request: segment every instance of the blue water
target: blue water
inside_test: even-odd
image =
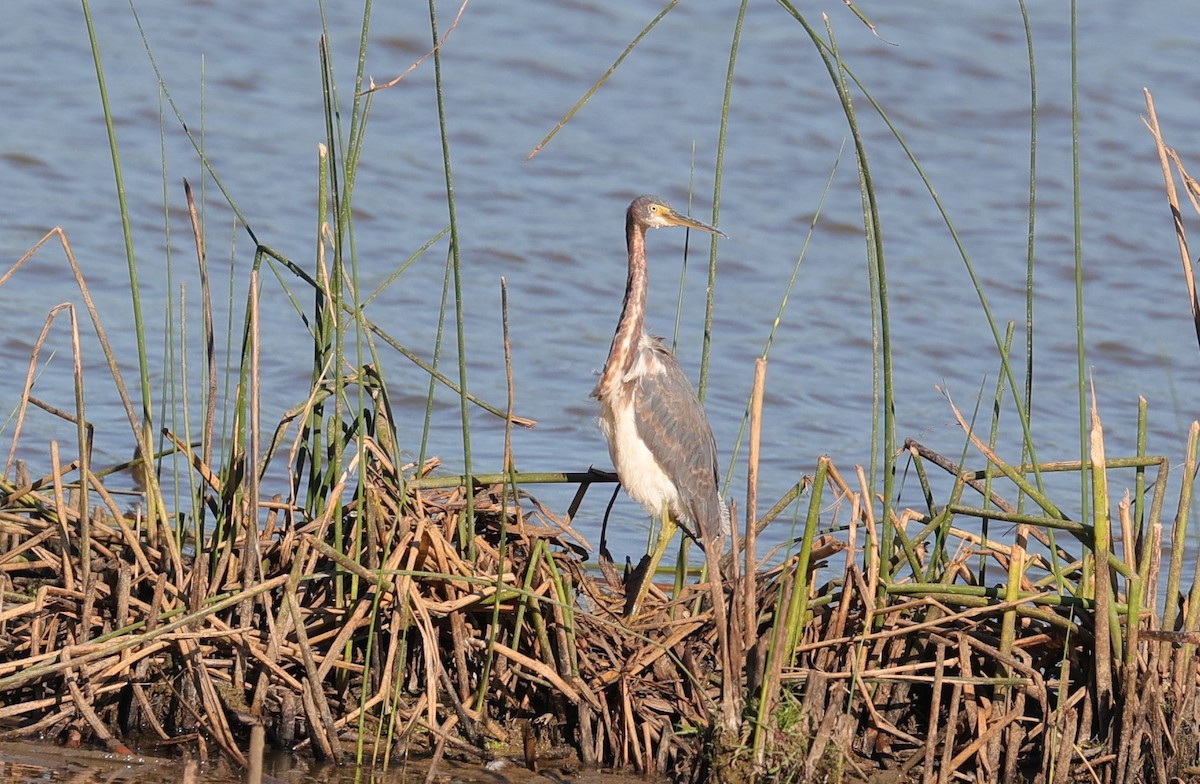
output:
[[[525,472],[609,467],[589,393],[607,352],[624,285],[623,209],[635,194],[657,191],[710,220],[715,153],[736,5],[709,0],[677,6],[536,158],[525,157],[661,8],[643,3],[471,3],[443,49],[443,76],[461,248],[469,388],[501,407],[507,394],[500,337],[500,278],[508,282],[517,413],[540,423],[512,436],[517,465]],[[751,3],[737,60],[721,189],[719,267],[707,408],[725,462],[736,439],[753,372],[800,254],[805,253],[770,355],[760,504],[769,504],[828,453],[847,475],[871,459],[872,363],[870,295],[855,160],[830,77],[803,29],[776,4]],[[1143,86],[1153,91],[1168,142],[1200,172],[1198,5],[1177,1],[1138,6],[1107,0],[1079,5],[1080,206],[1087,372],[1094,381],[1111,456],[1132,453],[1137,396],[1150,401],[1149,451],[1180,463],[1200,375],[1200,357],[1154,146],[1143,124]],[[1024,30],[1016,4],[925,3],[864,9],[879,29],[876,36],[837,1],[826,8],[844,59],[899,129],[944,202],[999,326],[1024,323],[1029,181],[1029,74]],[[176,104],[258,239],[311,271],[315,260],[317,148],[325,139],[318,52],[319,8],[211,0],[184,4],[139,4],[146,39]],[[0,264],[12,264],[53,225],[65,229],[128,382],[136,386],[136,355],[128,276],[109,151],[82,12],[76,5],[13,2],[0,33]],[[162,368],[165,324],[186,308],[188,378],[196,389],[201,375],[200,291],[181,178],[201,192],[220,336],[227,332],[228,300],[243,304],[254,247],[212,179],[208,179],[159,87],[132,13],[122,4],[95,13],[131,212],[148,346]],[[977,396],[993,396],[999,368],[993,336],[949,230],[901,147],[861,94],[854,94],[879,201],[890,304],[898,438],[915,437],[957,459],[965,441],[939,386],[971,417]],[[1069,20],[1063,4],[1032,4],[1039,110],[1034,429],[1041,460],[1079,458]],[[374,96],[355,194],[355,247],[362,289],[371,291],[448,222],[431,59],[396,86]],[[47,246],[0,290],[5,323],[0,411],[16,406],[32,346],[51,307],[80,299],[60,247]],[[273,274],[263,279],[263,426],[268,435],[286,411],[302,402],[310,372],[303,323]],[[423,357],[432,352],[447,246],[442,240],[374,301],[367,314]],[[365,71],[380,84],[404,71],[431,47],[424,4],[376,4]],[[126,460],[134,440],[95,339],[85,338],[86,395],[100,463]],[[651,234],[651,327],[672,335],[685,235],[666,231]],[[698,375],[709,243],[692,236],[677,353],[694,381]],[[403,445],[418,450],[427,377],[398,354],[381,350]],[[357,11],[330,6],[327,13],[343,119],[348,119],[360,21]],[[68,331],[60,316],[34,394],[60,409],[74,409]],[[442,389],[429,448],[453,472],[463,467],[457,398]],[[20,451],[37,473],[48,469],[47,436],[72,443],[74,427],[38,411],[30,416]],[[501,468],[503,422],[476,410],[471,431],[475,470]],[[615,552],[639,553],[646,522],[641,509],[623,500],[614,511]],[[596,491],[580,512],[578,527],[594,544],[607,495]],[[1020,429],[1009,407],[1002,422],[1001,454],[1017,461]],[[1078,482],[1060,479],[1057,499],[1077,515]],[[562,512],[572,491],[548,487],[540,496]],[[442,368],[457,378],[454,340],[447,339]],[[730,494],[744,496],[744,448]],[[444,33],[460,6],[438,7]],[[903,491],[906,504],[920,501],[911,477]],[[818,205],[822,216],[806,249],[805,236]],[[1017,332],[1016,367],[1024,364],[1024,332]],[[819,194],[836,164],[832,189],[822,206]],[[309,293],[284,274],[306,309]],[[1114,499],[1132,479],[1113,475]],[[787,538],[781,525],[767,543]]]

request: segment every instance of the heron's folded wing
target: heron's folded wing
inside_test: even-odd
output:
[[[721,503],[718,492],[718,475],[715,440],[701,404],[680,365],[659,341],[645,341],[643,350],[654,352],[644,366],[647,371],[638,380],[634,401],[635,420],[638,434],[662,469],[678,490],[683,508],[679,510],[686,522],[695,524],[703,534],[715,537],[721,533],[720,513]]]

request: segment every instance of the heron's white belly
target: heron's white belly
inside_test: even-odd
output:
[[[679,498],[677,490],[650,451],[638,435],[632,406],[626,406],[616,412],[606,406],[610,415],[601,417],[600,426],[608,441],[610,454],[622,485],[631,498],[640,503],[652,517],[659,517],[665,507],[677,513],[679,505]]]

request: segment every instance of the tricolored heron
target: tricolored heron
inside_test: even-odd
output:
[[[721,535],[728,526],[728,511],[719,494],[715,440],[703,408],[679,363],[659,337],[648,334],[644,325],[647,295],[647,265],[645,246],[646,229],[673,226],[688,227],[724,236],[717,228],[678,213],[661,197],[643,195],[631,202],[626,214],[626,237],[628,249],[628,274],[623,307],[606,363],[593,394],[601,406],[600,421],[621,485],[653,517],[663,518],[654,553],[644,558],[627,589],[626,616],[636,614],[678,522],[689,526],[704,548],[710,571],[717,569]]]

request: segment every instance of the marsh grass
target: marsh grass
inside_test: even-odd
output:
[[[704,579],[681,560],[672,584],[653,587],[640,614],[624,619],[625,577],[572,528],[585,497],[613,479],[602,473],[517,474],[507,438],[503,466],[486,475],[472,465],[468,412],[477,407],[505,420],[505,432],[530,423],[514,411],[505,288],[501,315],[509,395],[500,407],[468,391],[451,155],[439,101],[449,221],[374,293],[360,290],[354,251],[353,186],[375,88],[362,83],[369,3],[348,112],[327,47],[320,47],[327,132],[317,163],[317,215],[312,270],[262,243],[190,133],[197,155],[256,245],[244,300],[226,335],[234,370],[221,377],[203,218],[186,190],[197,255],[204,343],[197,383],[181,350],[164,390],[150,389],[145,344],[139,344],[139,380],[130,394],[66,232],[55,228],[0,279],[3,286],[31,259],[62,251],[139,447],[132,464],[97,469],[86,411],[79,313],[71,304],[52,311],[32,353],[0,494],[0,738],[50,737],[127,752],[128,738],[256,769],[264,726],[269,744],[330,760],[393,766],[414,755],[490,760],[507,755],[558,774],[578,764],[627,767],[682,779],[866,781],[876,774],[915,780],[1160,782],[1195,773],[1200,750],[1196,655],[1200,641],[1200,579],[1186,558],[1200,425],[1193,422],[1173,520],[1166,515],[1168,460],[1146,451],[1146,401],[1139,401],[1137,453],[1110,456],[1093,394],[1080,377],[1081,454],[1074,461],[1040,462],[1033,447],[1030,386],[1008,362],[1016,330],[997,326],[966,251],[958,244],[995,337],[1000,371],[987,428],[946,400],[965,435],[961,455],[949,458],[912,439],[896,445],[884,236],[854,101],[864,100],[905,141],[838,53],[831,26],[817,31],[790,3],[782,2],[819,50],[848,121],[863,201],[868,283],[875,305],[877,390],[871,459],[845,473],[827,458],[780,500],[758,498],[761,415],[771,337],[756,364],[742,432],[748,431],[745,519]],[[406,465],[385,376],[393,351],[409,360],[428,382],[425,434],[435,395],[448,388],[461,405],[464,476],[437,476],[424,439]],[[277,286],[310,327],[310,388],[278,424],[260,423],[262,337],[258,317],[267,286]],[[438,339],[426,359],[371,322],[369,305],[416,257],[449,239]],[[48,336],[66,315],[73,362],[71,408],[60,409],[31,395]],[[34,407],[70,423],[77,442],[50,445],[50,472],[33,479],[16,455],[30,452],[27,419]],[[1200,213],[1200,190],[1162,139],[1149,102],[1193,307],[1200,314],[1171,162]],[[1085,501],[1078,521],[1047,493],[1042,477],[1053,472],[1075,473]],[[129,467],[142,479],[142,504],[126,509],[106,487],[106,475]],[[530,492],[541,481],[576,485],[568,510],[547,510]],[[898,508],[894,484],[901,459],[921,486],[922,508]],[[1013,460],[996,451],[1002,411],[1016,418],[1024,438]],[[758,532],[790,515],[795,535],[779,549],[760,553]],[[443,325],[450,318],[459,362],[456,380],[440,370]],[[1032,325],[1035,115],[1031,116],[1029,330]],[[655,18],[562,122],[566,123],[674,4]],[[440,31],[430,2],[431,56],[440,88]],[[168,320],[168,345],[185,346],[183,302],[178,323]],[[122,203],[135,308],[139,278]],[[735,30],[722,123],[724,129],[739,39]],[[183,391],[195,382],[203,389],[198,415]],[[154,399],[171,412],[153,425]],[[917,176],[937,195],[911,152]],[[1031,96],[1037,91],[1030,36]],[[121,167],[109,119],[115,173]],[[183,124],[166,84],[163,98]],[[783,320],[786,292],[770,336]]]

